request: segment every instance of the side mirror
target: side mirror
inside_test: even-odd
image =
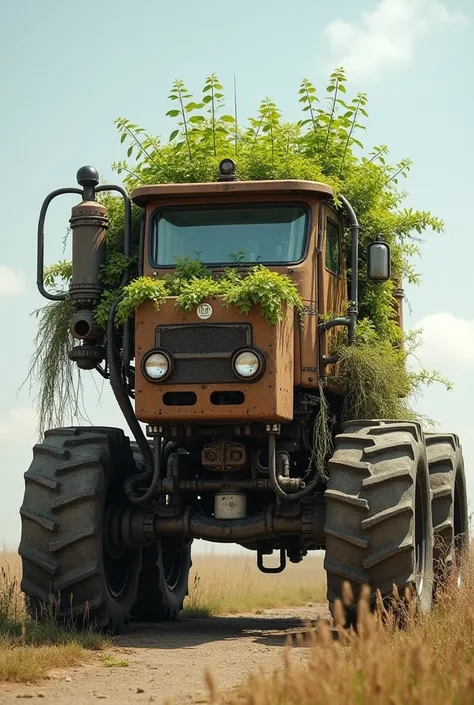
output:
[[[367,259],[367,274],[369,281],[378,282],[384,282],[390,280],[391,276],[391,254],[390,245],[379,236],[377,236],[376,240],[368,244]]]

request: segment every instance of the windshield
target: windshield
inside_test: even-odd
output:
[[[304,253],[307,218],[307,210],[305,206],[297,205],[273,205],[263,206],[257,205],[231,208],[190,208],[162,211],[153,219],[151,238],[151,255],[154,266],[174,266],[177,260],[184,257],[197,258],[205,264],[223,264],[235,262],[250,263],[287,263],[300,261]]]

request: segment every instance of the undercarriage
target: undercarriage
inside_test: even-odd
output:
[[[324,465],[317,467],[318,455],[312,443],[320,405],[320,397],[301,392],[295,395],[296,420],[289,424],[247,424],[211,426],[152,425],[147,428],[154,459],[153,473],[147,472],[138,447],[134,446],[134,459],[140,471],[125,482],[125,495],[133,507],[113,514],[111,534],[118,546],[122,541],[128,546],[144,544],[155,541],[161,536],[173,536],[185,539],[200,539],[224,543],[237,543],[248,549],[256,551],[258,567],[265,572],[277,572],[284,569],[286,561],[299,562],[308,551],[323,548],[325,544],[324,531],[325,513],[324,492],[326,483]],[[274,551],[280,552],[280,567],[265,569],[263,557]]]

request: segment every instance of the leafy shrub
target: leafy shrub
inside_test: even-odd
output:
[[[167,292],[165,284],[162,280],[145,277],[141,277],[134,280],[124,288],[124,294],[117,305],[116,321],[119,325],[126,322],[134,312],[137,306],[147,300],[153,301],[158,309],[168,293]]]
[[[123,324],[134,312],[136,307],[147,300],[153,300],[158,309],[167,296],[177,296],[176,307],[182,311],[190,311],[206,299],[221,296],[225,306],[235,305],[241,313],[247,314],[254,305],[259,305],[263,317],[270,324],[277,324],[283,317],[283,305],[288,304],[299,310],[302,306],[302,300],[295,285],[289,277],[273,272],[260,265],[253,267],[246,276],[239,276],[234,270],[228,270],[221,278],[213,279],[208,270],[195,260],[186,263],[190,268],[185,271],[181,269],[172,275],[167,275],[163,280],[140,277],[124,288],[124,292],[117,308],[116,323]],[[193,274],[189,276],[192,271],[200,275]]]
[[[252,268],[248,276],[242,278],[230,277],[225,280],[224,305],[235,305],[241,313],[245,314],[249,312],[253,305],[258,304],[264,317],[269,324],[275,324],[283,318],[283,305],[289,305],[301,310],[303,303],[294,282],[287,276],[273,272],[260,265]]]

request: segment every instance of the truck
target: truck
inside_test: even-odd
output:
[[[356,344],[360,275],[359,222],[349,201],[325,183],[293,180],[239,181],[234,160],[223,159],[214,183],[140,185],[130,195],[120,186],[100,184],[96,169],[85,165],[77,173],[78,188],[62,188],[50,193],[42,206],[38,228],[37,283],[40,294],[52,301],[68,297],[74,306],[69,328],[76,343],[68,355],[80,370],[95,370],[107,378],[130,433],[118,428],[83,426],[48,429],[34,448],[21,508],[22,587],[30,613],[38,619],[53,608],[57,618],[118,633],[130,620],[153,621],[177,619],[187,594],[193,539],[236,544],[254,552],[261,572],[280,573],[288,562],[299,563],[310,551],[324,551],[328,603],[331,610],[349,583],[353,598],[345,605],[348,624],[356,620],[357,601],[363,586],[369,586],[371,604],[390,598],[395,585],[400,595],[409,595],[419,612],[428,612],[441,586],[451,577],[461,580],[462,557],[468,543],[468,515],[462,447],[455,433],[425,433],[420,422],[403,419],[343,419],[344,390],[339,382],[338,332],[345,332],[347,346]],[[104,290],[101,274],[107,247],[108,211],[101,194],[115,191],[124,201],[123,253],[131,257],[131,202],[142,209],[137,274],[158,281],[172,272],[178,258],[200,252],[200,260],[214,278],[235,267],[241,276],[257,265],[291,278],[304,304],[300,310],[287,303],[278,321],[270,325],[256,304],[244,312],[211,295],[187,311],[177,309],[175,297],[168,295],[159,308],[149,299],[139,304],[131,321],[116,327],[117,300],[111,304],[106,331],[97,324],[94,312]],[[72,209],[72,275],[68,292],[51,293],[44,284],[44,227],[48,206],[65,192],[81,199]],[[367,278],[376,283],[392,277],[389,244],[379,236],[367,248]],[[321,462],[315,460],[323,404],[331,419],[331,438]],[[403,327],[401,291],[393,315]],[[270,567],[265,558],[276,551],[279,563]],[[131,275],[125,268],[120,286],[127,286]]]

